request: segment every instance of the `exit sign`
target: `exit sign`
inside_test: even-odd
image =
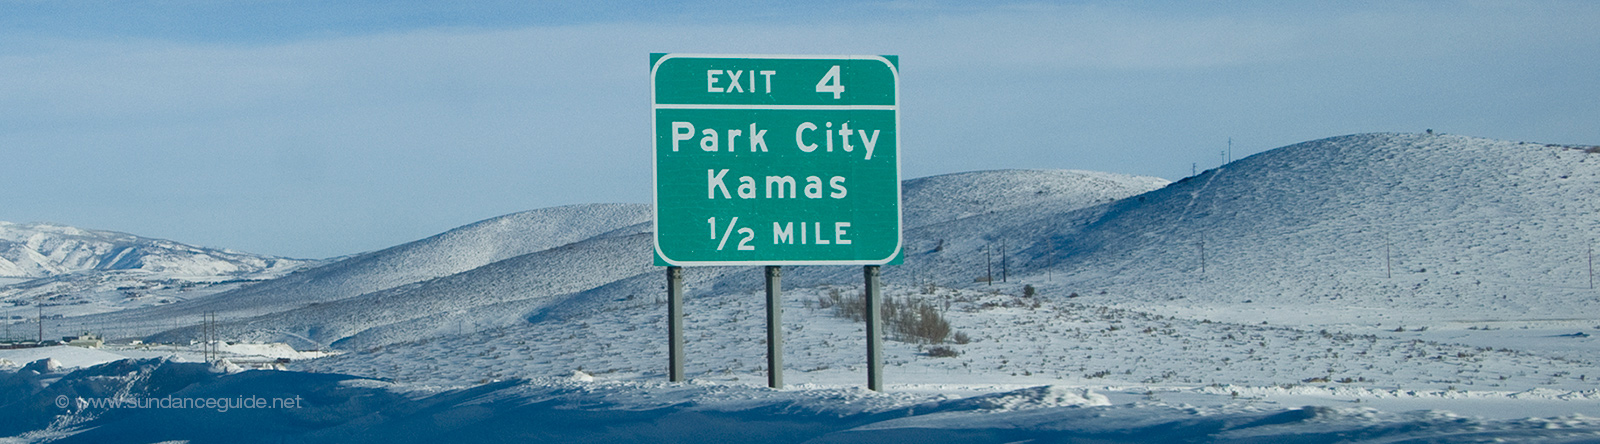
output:
[[[686,266],[743,265],[881,265],[898,262],[902,251],[901,215],[898,65],[895,56],[810,56],[651,54],[656,264]]]

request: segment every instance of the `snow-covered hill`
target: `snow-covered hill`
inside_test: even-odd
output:
[[[514,325],[536,312],[571,309],[565,305],[588,305],[593,297],[608,301],[618,288],[631,288],[628,279],[649,270],[648,206],[631,204],[595,204],[541,209],[483,221],[416,242],[358,256],[205,299],[175,305],[103,315],[83,322],[129,326],[127,331],[153,333],[171,328],[170,318],[194,319],[208,312],[236,322],[224,323],[230,333],[261,340],[306,340],[325,345],[365,335],[343,346],[372,345],[420,339],[441,332],[470,331]],[[974,212],[1023,206],[1069,210],[1136,194],[1165,185],[1162,179],[1089,172],[1013,170],[938,176],[907,181],[908,225],[926,224],[920,220],[944,220],[948,217],[931,209],[958,204]],[[958,203],[975,186],[1016,192],[990,202]],[[153,339],[187,339],[197,336],[196,328],[183,328]],[[715,276],[695,275],[695,282],[715,280]],[[610,283],[609,289],[580,294]],[[631,290],[643,298],[654,292]],[[659,285],[648,278],[641,285]]]
[[[279,311],[320,302],[332,301],[462,272],[512,257],[553,248],[647,221],[649,215],[648,206],[635,204],[589,204],[549,208],[512,214],[470,224],[435,236],[374,252],[363,254],[250,287],[181,308],[190,312],[207,311],[231,317]]]
[[[1584,242],[1600,231],[1600,200],[1580,198],[1600,192],[1600,158],[1592,150],[1444,135],[1370,134],[1329,138],[1268,151],[1165,187],[1160,179],[1074,171],[987,171],[916,179],[905,183],[907,260],[884,271],[888,283],[976,288],[992,275],[1002,289],[1028,282],[1048,295],[1081,295],[1082,301],[1192,317],[1254,323],[1262,321],[1304,326],[1345,325],[1361,333],[1436,322],[1485,323],[1567,319],[1570,311],[1591,312],[1597,302],[1587,287]],[[607,309],[619,300],[652,296],[659,279],[640,267],[648,209],[638,205],[592,205],[545,209],[489,220],[410,244],[360,256],[214,297],[92,319],[95,324],[139,324],[134,330],[150,333],[166,329],[159,319],[217,312],[237,326],[237,334],[283,329],[325,344],[364,337],[344,344],[378,345],[440,333],[512,326],[543,314]],[[745,293],[761,287],[758,269],[691,269],[690,281],[711,293]],[[860,279],[855,267],[790,267],[784,282],[799,288],[852,283]],[[194,329],[182,329],[162,338],[192,337]]]
[[[744,421],[773,421],[794,411],[788,399],[844,398],[925,415],[845,431],[860,440],[982,436],[1004,441],[1165,436],[1200,441],[1285,438],[1338,439],[1348,432],[1383,440],[1485,431],[1488,438],[1589,439],[1600,411],[1600,382],[1589,378],[1600,359],[1600,295],[1587,285],[1587,243],[1600,235],[1600,167],[1600,150],[1430,134],[1367,134],[1329,138],[1271,150],[1179,182],[1077,171],[986,171],[916,179],[905,183],[906,260],[885,268],[886,294],[901,305],[913,300],[938,308],[960,339],[933,345],[891,336],[884,349],[889,395],[849,389],[862,381],[863,325],[838,314],[839,300],[860,294],[861,267],[787,267],[784,274],[785,373],[792,391],[757,390],[765,376],[762,280],[755,266],[686,269],[689,384],[665,384],[664,277],[651,263],[647,206],[565,206],[514,215],[221,294],[156,307],[63,320],[118,328],[162,342],[200,338],[195,326],[169,327],[173,319],[220,312],[222,338],[338,348],[346,353],[295,364],[299,370],[383,378],[402,391],[460,387],[474,418],[492,417],[552,399],[544,394],[577,383],[571,403],[616,407],[595,416],[700,404],[740,411]],[[947,406],[1046,404],[1065,399],[1095,400],[1064,411],[1053,405],[999,416],[961,416],[957,427],[994,424],[979,435],[928,431],[952,416],[926,412]],[[1448,412],[1384,413],[1441,408],[1498,420],[1464,420]],[[1236,434],[1230,421],[1269,421]],[[485,407],[479,394],[491,392],[507,403]],[[138,425],[106,416],[110,430]],[[29,399],[49,401],[48,389]]]
[[[590,239],[501,261],[469,271],[335,301],[313,304],[296,309],[229,322],[219,328],[230,338],[292,342],[304,347],[303,339],[344,349],[361,349],[398,342],[413,341],[522,324],[528,313],[563,301],[565,297],[615,281],[652,271],[650,236],[636,231],[630,234]],[[198,335],[198,328],[185,328],[150,337],[157,341],[184,339]],[[636,225],[642,231],[647,224]]]
[[[480,221],[427,238],[378,251],[360,254],[273,280],[182,303],[131,310],[82,319],[80,324],[120,326],[123,334],[143,336],[184,325],[195,325],[202,316],[213,315],[220,319],[241,319],[300,309],[460,273],[512,257],[542,251],[641,224],[649,218],[648,206],[636,204],[588,204],[533,210]],[[349,327],[327,324],[317,330],[344,331]],[[435,315],[439,313],[417,312],[416,316]]]
[[[1050,269],[1056,281],[1098,303],[1142,302],[1145,306],[1204,307],[1227,319],[1322,324],[1341,323],[1388,327],[1432,321],[1485,322],[1572,318],[1575,313],[1600,313],[1600,296],[1590,285],[1589,252],[1600,236],[1600,156],[1597,150],[1446,135],[1402,134],[1362,134],[1307,142],[1261,153],[1144,195],[1057,221],[1044,236],[1017,237],[1019,272],[1029,280]]]
[[[145,238],[121,233],[84,229],[48,224],[20,224],[0,221],[0,277],[35,279],[83,271],[135,270],[187,277],[243,276],[299,267],[307,262],[302,261],[192,246],[165,240]]]
[[[1074,170],[991,170],[949,174],[909,180],[903,184],[904,218],[907,228],[915,228],[985,214],[1014,211],[1020,209],[1031,211],[1056,211],[1077,209],[1110,202],[1163,187],[1170,182],[1160,178]]]
[[[165,240],[145,238],[127,234],[46,224],[19,224],[0,221],[0,318],[34,318],[41,306],[52,316],[74,316],[172,304],[238,288],[247,283],[269,280],[317,263],[313,261],[266,256],[193,246]]]
[[[948,307],[953,326],[981,339],[957,347],[974,359],[930,360],[914,343],[891,346],[889,359],[917,381],[957,380],[1014,383],[1107,380],[1125,384],[1245,384],[1258,387],[1341,380],[1367,387],[1593,390],[1583,370],[1597,359],[1596,342],[1582,334],[1596,326],[1584,288],[1536,287],[1513,292],[1504,285],[1445,286],[1497,270],[1460,259],[1457,269],[1416,266],[1393,277],[1367,272],[1327,269],[1363,247],[1350,235],[1372,227],[1365,214],[1382,211],[1397,220],[1390,228],[1449,225],[1426,236],[1391,236],[1391,253],[1400,258],[1470,246],[1493,248],[1505,270],[1546,274],[1532,258],[1558,244],[1513,230],[1522,226],[1594,227],[1597,212],[1567,195],[1596,187],[1597,155],[1583,150],[1452,136],[1377,134],[1333,138],[1274,150],[1157,190],[1112,202],[1060,198],[1028,188],[1063,182],[1040,172],[1002,171],[921,179],[907,184],[908,220],[906,263],[885,269],[894,297],[925,299]],[[487,377],[550,375],[575,366],[624,378],[659,375],[661,276],[646,269],[613,274],[617,281],[536,303],[437,315],[456,322],[404,328],[405,336],[350,334],[342,345],[364,351],[318,362],[322,370],[422,379],[429,383]],[[698,377],[736,381],[762,373],[760,343],[760,270],[749,268],[688,269],[692,329],[713,341],[690,353],[701,358]],[[783,276],[790,293],[791,344],[803,354],[787,361],[821,383],[835,383],[859,372],[852,355],[833,352],[860,327],[816,312],[814,301],[829,291],[859,292],[860,267],[790,267]],[[986,192],[1008,197],[1005,204],[970,206],[954,215],[930,216],[927,209]],[[484,352],[470,364],[407,366],[419,356],[439,356],[464,348]],[[1206,271],[1199,270],[1198,243],[1179,242],[1192,224],[1208,229]],[[418,294],[441,299],[466,282],[492,275],[472,272]],[[1461,213],[1501,212],[1497,223],[1477,223]],[[1016,298],[1025,283],[1036,288],[1042,304]],[[648,247],[640,243],[621,257],[642,262]],[[579,243],[571,254],[588,264],[595,256]],[[1462,292],[1426,294],[1432,284]],[[1260,258],[1229,251],[1249,247]],[[1379,187],[1362,185],[1381,177],[1389,179]],[[351,306],[336,313],[372,313]],[[394,333],[402,323],[372,330]],[[989,301],[988,291],[1012,295]],[[992,269],[997,283],[980,282]],[[1032,304],[1025,313],[1003,308]],[[531,326],[507,314],[524,313]],[[1330,288],[1349,292],[1329,295],[1317,291]],[[1532,172],[1554,171],[1547,180]],[[1449,185],[1466,177],[1466,188]]]

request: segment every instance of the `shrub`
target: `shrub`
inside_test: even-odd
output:
[[[847,318],[859,322],[863,320],[866,307],[865,299],[861,296],[841,297],[837,290],[830,290],[830,298],[833,298],[834,317]]]
[[[816,306],[823,309],[828,309],[837,305],[839,296],[837,290],[830,290],[830,294],[826,295],[818,295],[817,297]]]
[[[1031,297],[1035,296],[1036,292],[1035,288],[1030,284],[1023,286],[1023,297],[1031,298]]]
[[[911,298],[898,299],[891,297],[885,297],[880,307],[879,315],[887,332],[893,337],[906,342],[936,344],[944,342],[952,332],[949,323],[943,317],[943,310],[931,303]],[[835,317],[847,318],[858,322],[863,321],[866,310],[866,302],[863,296],[853,296],[840,300],[833,308]]]
[[[971,342],[971,338],[967,334],[963,332],[955,332],[952,338],[952,342],[956,344],[967,344]]]
[[[960,355],[960,352],[949,346],[934,346],[927,349],[927,355],[931,357],[938,358],[956,357]]]
[[[944,342],[951,333],[950,325],[942,316],[941,311],[936,307],[927,303],[916,301],[911,301],[901,310],[899,322],[896,323],[901,335],[916,342],[924,341],[935,344]]]

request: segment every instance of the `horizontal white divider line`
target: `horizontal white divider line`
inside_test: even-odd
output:
[[[666,109],[740,109],[763,110],[872,110],[897,111],[897,105],[747,105],[743,104],[723,105],[699,104],[657,104],[652,107],[657,110]]]

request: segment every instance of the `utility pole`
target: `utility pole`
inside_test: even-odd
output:
[[[1006,249],[1006,245],[1004,241],[1002,241],[1001,251],[1002,255],[1002,282],[1007,282],[1008,272],[1008,258]]]
[[[1390,249],[1390,244],[1389,237],[1385,231],[1385,244],[1386,266],[1386,278],[1392,278],[1392,263]]]
[[[1199,244],[1200,264],[1200,268],[1202,275],[1206,272],[1206,265],[1205,242],[1205,233],[1206,232],[1202,231],[1200,240]]]
[[[38,335],[37,344],[43,347],[43,324],[44,326],[42,310],[43,306],[42,303],[37,306],[38,310]]]
[[[1197,163],[1192,163],[1191,166],[1191,177],[1193,176],[1197,176],[1198,174]]]
[[[1230,136],[1228,139],[1228,146],[1226,158],[1227,162],[1231,163],[1231,157],[1232,141]]]
[[[220,347],[218,343],[218,323],[215,312],[208,312],[203,314],[203,336],[204,340],[203,349],[203,353],[207,362],[210,363],[220,360]]]
[[[1589,288],[1594,290],[1594,264],[1593,247],[1592,242],[1588,247]]]
[[[985,245],[986,265],[986,283],[992,286],[992,257],[990,245]]]

